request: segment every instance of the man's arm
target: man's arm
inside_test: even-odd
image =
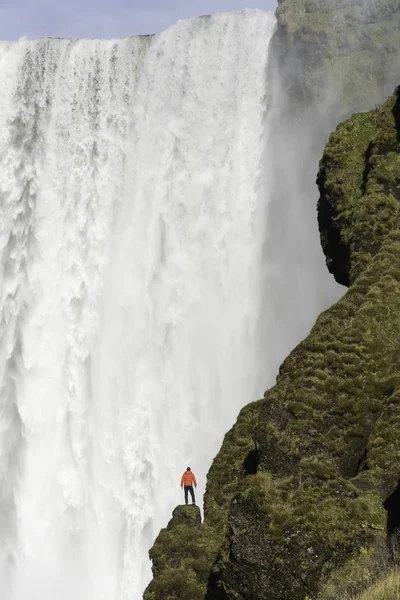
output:
[[[193,473],[193,482],[195,487],[197,487],[197,482],[195,477]]]

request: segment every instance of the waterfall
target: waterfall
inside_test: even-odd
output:
[[[147,553],[161,527],[166,525],[173,508],[183,500],[179,485],[182,472],[190,464],[199,482],[198,501],[201,505],[207,470],[241,407],[258,398],[272,384],[280,361],[309,329],[316,315],[338,295],[326,272],[318,245],[313,182],[317,153],[304,143],[305,131],[293,139],[290,126],[280,122],[280,94],[268,88],[268,50],[275,23],[272,13],[250,10],[182,21],[159,35],[118,40],[71,40],[49,39],[0,43],[0,394],[0,585],[2,600],[139,600],[151,574]]]
[[[263,250],[267,232],[268,183],[262,171],[265,157],[268,45],[276,23],[271,12],[242,11],[183,21],[158,35],[117,41],[44,39],[0,44],[0,459],[0,586],[4,600],[138,600],[151,575],[147,552],[159,530],[166,523],[173,507],[181,502],[180,475],[189,464],[199,480],[198,499],[200,504],[208,466],[241,406],[259,397],[269,382],[268,356],[260,354],[260,323],[269,310],[261,293]]]

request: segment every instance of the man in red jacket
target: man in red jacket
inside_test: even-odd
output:
[[[195,505],[195,497],[193,487],[193,483],[196,488],[197,486],[197,482],[195,476],[192,472],[190,467],[187,467],[187,469],[182,476],[181,481],[181,488],[185,487],[184,488],[185,500],[185,504],[188,505],[188,493],[190,492],[192,499],[192,504]]]

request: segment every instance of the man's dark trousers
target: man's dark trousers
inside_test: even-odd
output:
[[[193,486],[186,486],[185,484],[184,488],[185,500],[185,504],[188,504],[188,493],[190,492],[192,499],[192,504],[195,504],[195,498]]]

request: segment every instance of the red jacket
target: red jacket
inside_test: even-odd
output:
[[[186,486],[191,486],[194,484],[195,487],[197,487],[197,482],[194,473],[186,470],[182,476],[181,481],[181,487]]]

